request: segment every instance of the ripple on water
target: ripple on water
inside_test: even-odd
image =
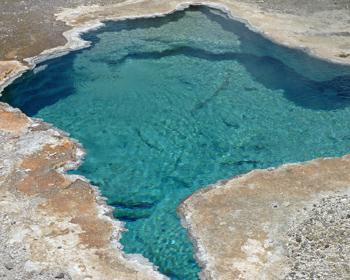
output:
[[[93,42],[91,47],[45,63],[45,69],[28,73],[16,83],[6,89],[2,99],[21,109],[29,115],[43,118],[81,141],[88,152],[85,162],[77,172],[92,180],[115,208],[114,216],[127,222],[128,233],[124,233],[122,241],[127,253],[141,253],[159,266],[161,271],[173,279],[196,279],[199,269],[193,257],[193,249],[175,213],[178,203],[197,189],[225,178],[257,168],[265,168],[289,162],[303,161],[322,156],[340,156],[349,152],[350,115],[348,94],[350,68],[317,60],[297,51],[276,45],[247,29],[243,24],[229,19],[221,12],[201,7],[196,7],[161,18],[128,20],[120,22],[110,22],[102,29],[85,34],[84,38]]]

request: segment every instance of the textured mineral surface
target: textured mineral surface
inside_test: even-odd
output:
[[[276,169],[256,170],[198,191],[181,203],[177,210],[196,248],[195,256],[203,268],[201,279],[349,279],[349,254],[350,214],[348,210],[350,195],[349,155],[341,158],[318,159],[305,163],[284,165]],[[123,255],[119,241],[124,225],[111,218],[111,210],[100,196],[99,191],[82,178],[65,175],[66,170],[78,167],[85,152],[78,142],[68,138],[65,133],[38,120],[28,118],[19,111],[5,104],[0,104],[0,278],[13,279],[164,279],[145,258],[139,255]],[[316,56],[342,63],[350,63],[350,23],[349,2],[345,0],[312,0],[308,1],[290,0],[194,0],[189,2],[181,0],[128,0],[123,2],[116,0],[5,0],[0,2],[0,90],[27,69],[33,67],[36,62],[89,45],[79,39],[79,33],[99,26],[101,21],[129,17],[152,16],[169,13],[192,4],[204,4],[225,10],[233,16],[246,22],[254,30],[279,43],[303,49]]]
[[[350,274],[349,242],[350,224],[349,199],[350,191],[350,154],[341,158],[320,158],[306,163],[286,164],[276,169],[256,170],[250,172],[199,190],[179,205],[177,212],[182,218],[182,224],[187,229],[196,249],[196,258],[203,267],[200,279],[347,279]]]
[[[124,230],[123,223],[112,219],[112,210],[99,195],[99,191],[82,178],[66,175],[64,171],[78,167],[85,152],[77,141],[67,138],[65,133],[37,119],[28,118],[18,110],[0,102],[0,259],[0,279],[52,279],[56,278],[69,279],[166,279],[145,259],[138,255],[123,255],[119,241]]]

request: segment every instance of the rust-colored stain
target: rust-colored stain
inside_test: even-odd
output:
[[[0,81],[1,81],[9,76],[21,68],[20,64],[16,61],[15,60],[13,61],[0,61]]]
[[[28,123],[28,119],[25,115],[21,113],[17,113],[9,112],[1,108],[0,109],[0,130],[4,130],[7,131],[12,132],[24,129]],[[1,76],[0,79],[1,81]]]
[[[99,218],[95,195],[90,185],[83,181],[77,180],[59,193],[37,206],[37,210],[45,212],[46,214],[57,215],[66,218],[70,218],[70,222],[76,224],[80,225],[83,231],[80,235],[81,243],[85,245],[89,248],[107,248],[109,238],[112,233],[113,229],[110,223]]]
[[[28,176],[21,182],[17,185],[17,189],[29,195],[33,195],[44,190],[48,190],[54,188],[66,188],[70,183],[64,176],[56,171],[56,168],[60,167],[70,161],[75,161],[75,149],[67,138],[64,138],[59,145],[55,146],[47,144],[43,149],[36,153],[23,159],[21,166],[26,170],[30,169]]]
[[[75,161],[76,147],[70,142],[68,138],[62,138],[58,145],[53,145],[47,144],[38,152],[23,159],[21,166],[24,169],[29,170],[28,176],[16,186],[18,190],[28,195],[41,194],[48,199],[37,206],[37,210],[52,215],[60,217],[69,218],[71,223],[80,225],[83,231],[79,236],[82,244],[86,245],[87,248],[104,248],[108,247],[108,240],[113,231],[112,225],[108,222],[99,218],[95,194],[92,188],[88,183],[78,180],[73,183],[69,182],[63,175],[55,170],[70,161]]]

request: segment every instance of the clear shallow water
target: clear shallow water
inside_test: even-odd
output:
[[[4,91],[2,100],[22,109],[28,115],[43,118],[81,141],[88,152],[85,162],[75,173],[84,175],[100,188],[110,204],[116,207],[115,217],[127,221],[128,233],[124,233],[121,241],[127,253],[141,253],[160,267],[160,271],[174,279],[197,279],[198,268],[193,257],[193,249],[175,213],[175,208],[181,200],[198,189],[222,179],[257,168],[265,168],[289,162],[303,161],[322,156],[341,156],[349,152],[350,118],[350,67],[330,64],[310,57],[303,53],[276,45],[249,30],[241,23],[228,19],[220,12],[201,7],[196,7],[164,17],[153,19],[141,19],[107,23],[104,28],[84,35],[84,38],[93,42],[91,47],[39,65],[36,70],[29,72]]]

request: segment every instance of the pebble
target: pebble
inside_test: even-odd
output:
[[[60,273],[56,276],[54,277],[57,279],[61,279],[65,277],[65,273],[61,273],[63,272]]]
[[[15,266],[11,263],[9,262],[5,264],[5,266],[8,270],[12,270],[14,267]]]

